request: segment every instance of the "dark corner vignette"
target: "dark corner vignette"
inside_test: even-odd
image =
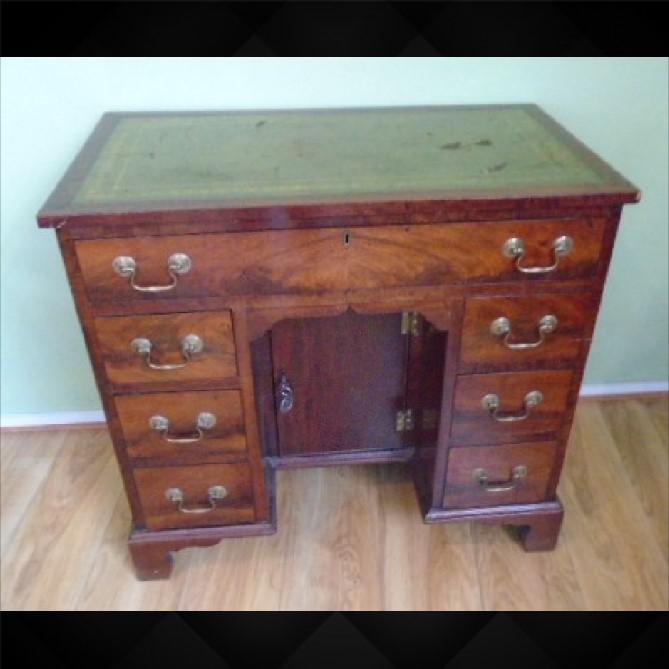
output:
[[[515,2],[462,0],[447,2],[264,2],[177,2],[161,1],[108,2],[92,0],[73,2],[18,0],[2,0],[2,54],[8,56],[140,56],[144,55],[299,56],[391,56],[486,55],[552,56],[662,55],[666,53],[663,2],[550,1]]]
[[[152,613],[4,613],[2,617],[2,659],[5,669],[28,666],[122,668],[144,666],[230,667],[236,669],[268,668],[311,669],[315,666],[390,669],[436,668],[446,666],[477,667],[496,662],[500,648],[512,656],[517,667],[562,667],[575,666],[632,668],[664,666],[659,658],[667,656],[668,616],[664,613],[393,613]]]

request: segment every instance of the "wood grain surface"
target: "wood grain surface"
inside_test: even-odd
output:
[[[552,441],[477,447],[457,447],[449,450],[448,466],[444,502],[444,506],[459,508],[512,504],[522,504],[545,501],[548,482],[554,466],[555,454],[555,445]],[[474,470],[484,469],[491,486],[509,483],[512,478],[512,470],[518,466],[524,466],[528,469],[526,477],[518,481],[516,487],[507,491],[498,491],[484,490],[473,477]]]
[[[254,504],[250,470],[246,462],[236,464],[207,464],[185,467],[137,468],[134,473],[140,498],[145,511],[146,527],[151,530],[187,527],[197,527],[254,522]],[[189,513],[178,510],[177,505],[166,498],[166,490],[178,487],[183,493],[183,505],[185,509],[200,508],[209,509],[208,490],[214,486],[223,486],[227,492],[226,497],[215,504],[215,508],[202,513]]]
[[[557,220],[505,222],[436,224],[425,226],[382,226],[356,229],[350,233],[349,260],[350,266],[348,288],[353,289],[374,289],[405,286],[425,286],[449,283],[498,281],[505,280],[539,281],[552,278],[566,279],[592,276],[596,269],[601,249],[605,223],[600,219],[587,220]],[[528,275],[517,270],[513,261],[502,252],[505,241],[514,237],[523,239],[526,249],[524,266],[544,266],[553,264],[553,241],[563,235],[571,235],[574,241],[573,250],[561,259],[556,270],[546,274]]]
[[[341,229],[298,230],[212,235],[192,235],[85,241],[77,242],[77,253],[89,297],[93,302],[130,300],[134,301],[158,299],[164,301],[182,297],[261,294],[316,294],[320,292],[342,290],[347,284],[346,250]],[[168,257],[176,253],[186,253],[192,261],[192,269],[187,273],[180,275],[175,289],[156,294],[136,292],[130,285],[128,279],[117,274],[111,265],[117,256],[132,256],[137,264],[136,282],[141,285],[162,285],[170,283],[167,268]]]
[[[114,385],[128,388],[153,383],[179,383],[207,380],[217,381],[237,377],[237,366],[230,311],[222,310],[214,313],[204,312],[161,315],[125,316],[95,319],[95,330],[104,360],[104,368],[110,383]],[[132,349],[131,342],[136,338],[145,338],[151,342],[151,362],[158,365],[183,364],[185,360],[181,352],[182,340],[189,335],[196,335],[202,340],[203,351],[192,354],[184,367],[174,370],[152,369],[138,353]]]
[[[163,301],[179,298],[254,295],[317,295],[327,291],[358,290],[508,280],[536,281],[591,277],[597,271],[605,227],[604,219],[557,220],[472,223],[454,223],[417,226],[379,226],[345,231],[337,228],[153,237],[76,241],[75,247],[89,298],[93,303],[152,300]],[[175,288],[161,293],[144,293],[133,290],[128,279],[114,272],[113,262],[116,257],[129,256],[135,259],[137,267],[135,280],[140,285],[164,285],[170,283],[167,267],[168,259],[174,253],[186,253],[192,260],[190,272],[179,275]],[[560,259],[557,269],[546,274],[530,275],[521,273],[502,251],[505,241],[513,237],[522,238],[526,246],[525,266],[544,266],[553,264],[553,241],[563,235],[570,235],[574,241],[573,251]]]
[[[130,514],[106,429],[2,433],[1,462],[2,610],[102,609],[107,610],[359,610],[363,609],[516,610],[666,610],[669,606],[667,548],[668,402],[665,398],[580,402],[559,492],[566,510],[561,537],[554,552],[525,554],[511,534],[498,527],[471,523],[426,526],[420,522],[411,476],[403,465],[279,471],[279,532],[273,536],[227,540],[209,549],[188,548],[177,553],[175,570],[170,581],[137,582],[126,543]]]
[[[495,297],[469,298],[466,302],[459,367],[460,372],[504,371],[513,369],[552,368],[574,365],[580,353],[581,339],[589,336],[596,310],[596,301],[592,295],[575,294],[565,295],[540,294],[522,298]],[[556,316],[558,322],[556,329],[551,333],[544,335],[544,341],[535,348],[511,349],[504,344],[504,336],[496,336],[490,332],[491,324],[498,318],[508,318],[512,330],[507,340],[510,345],[537,342],[539,338],[538,323],[546,315]]]
[[[246,452],[246,438],[240,391],[236,390],[221,391],[150,393],[140,395],[118,396],[114,399],[128,454],[132,459],[151,459],[155,463],[172,464],[176,461],[194,463],[212,461],[219,461],[223,458],[244,459]],[[202,431],[202,438],[194,443],[181,444],[166,441],[165,437],[172,438],[197,437],[197,421],[199,413],[210,413],[217,419],[213,427]],[[169,420],[169,429],[166,436],[151,427],[150,421],[153,416],[162,416]]]
[[[286,376],[294,394],[293,408],[287,413],[277,412],[278,448],[280,456],[398,448],[409,445],[406,434],[396,431],[396,413],[405,408],[407,337],[401,335],[401,314],[363,315],[348,311],[337,317],[285,320],[276,325],[271,332],[274,388],[278,389],[282,375]]]
[[[563,414],[567,406],[570,381],[573,373],[566,371],[547,371],[482,374],[459,376],[456,381],[454,401],[454,413],[451,428],[451,443],[480,444],[527,440],[529,436],[549,436],[555,433],[563,423]],[[489,394],[498,395],[500,403],[499,410],[502,415],[520,416],[525,413],[524,402],[526,395],[533,391],[540,391],[543,396],[542,402],[527,412],[527,418],[514,422],[500,422],[494,419],[482,405],[482,398]]]

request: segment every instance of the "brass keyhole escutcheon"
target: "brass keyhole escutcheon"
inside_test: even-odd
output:
[[[344,234],[344,245],[347,249],[351,244],[352,240],[352,233],[348,231],[347,230]]]
[[[279,381],[278,392],[278,406],[280,413],[285,414],[289,413],[292,409],[294,405],[294,391],[285,373],[282,373]]]

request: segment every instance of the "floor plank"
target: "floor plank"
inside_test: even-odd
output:
[[[610,435],[609,427],[599,405],[585,404],[578,409],[561,485],[562,498],[571,521],[562,539],[567,543],[576,567],[576,574],[588,607],[617,610],[642,609],[661,609],[667,607],[667,563],[658,545],[657,537]],[[627,449],[637,448],[637,443],[628,443]]]
[[[179,551],[170,581],[140,582],[134,578],[126,546],[130,516],[108,435],[101,429],[32,431],[2,434],[1,603],[3,610],[39,609],[164,610],[405,610],[666,609],[668,605],[668,408],[667,398],[636,398],[611,401],[585,400],[579,404],[559,491],[566,510],[563,530],[555,552],[525,554],[506,528],[472,524],[428,526],[420,522],[410,476],[403,465],[329,468],[278,472],[279,531],[275,536],[228,540],[209,548]]]
[[[667,519],[669,504],[669,486],[667,486],[666,474],[669,469],[669,454],[667,448],[667,426],[648,419],[648,405],[637,400],[624,403],[602,404],[599,408],[608,427],[612,441],[620,457],[627,477],[633,486],[636,497],[640,500],[644,512],[653,527],[658,545],[663,552],[665,559],[669,557],[669,526]]]
[[[2,466],[0,470],[0,506],[2,510],[2,530],[0,534],[0,556],[4,557],[6,549],[12,542],[16,532],[24,522],[25,515],[30,511],[34,498],[40,490],[43,483],[53,467],[57,456],[68,435],[63,431],[57,433],[40,433],[27,440],[17,434],[3,435],[2,458]]]

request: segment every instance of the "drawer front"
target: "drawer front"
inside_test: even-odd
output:
[[[165,298],[256,294],[317,294],[327,291],[437,285],[449,283],[579,278],[591,276],[595,272],[601,250],[604,220],[542,220],[536,221],[466,223],[403,226],[390,226],[274,231],[77,241],[76,252],[90,299],[97,302]],[[511,239],[522,240],[525,255],[519,260],[504,253],[505,244]],[[571,237],[573,247],[555,261],[554,242],[564,236]],[[517,260],[525,268],[547,268],[543,273],[524,273],[516,267]]]
[[[590,332],[590,326],[596,312],[596,302],[593,296],[587,295],[539,295],[526,298],[485,297],[468,299],[466,303],[459,368],[461,372],[472,372],[489,369],[512,369],[520,367],[568,365],[574,363],[579,354],[581,345],[580,339]]]
[[[129,385],[146,383],[218,380],[237,376],[236,355],[230,311],[177,314],[99,318],[95,318],[95,329],[103,357],[107,377],[112,384]]]
[[[246,463],[234,464],[213,464],[183,467],[139,468],[134,471],[140,501],[144,511],[146,528],[156,530],[174,528],[232,524],[253,522],[255,518],[250,468]]]
[[[76,242],[76,251],[90,300],[99,302],[147,299],[252,294],[313,294],[328,290],[342,290],[346,280],[344,232],[338,229],[311,229],[246,233],[210,234],[83,241]],[[183,268],[188,270],[170,275],[169,261],[176,254],[186,255],[189,261]],[[119,274],[114,265],[116,258],[133,258],[135,274]],[[161,288],[157,291],[146,291],[147,286]]]
[[[499,443],[514,441],[533,436],[550,436],[560,429],[566,407],[573,373],[569,371],[545,371],[471,375],[458,377],[455,388],[454,410],[450,437],[453,443],[474,444]],[[533,402],[537,390],[542,396],[538,403]],[[497,397],[498,406],[495,411],[491,396]]]
[[[246,456],[246,440],[240,391],[236,390],[166,393],[152,393],[140,395],[118,396],[114,400],[129,456],[135,459],[150,458],[198,462],[207,459],[227,457],[241,459]]]
[[[537,442],[533,443],[509,444],[494,446],[465,447],[451,448],[449,454],[444,506],[458,508],[479,507],[540,502],[546,498],[547,489],[555,461],[556,447],[555,442]]]
[[[406,286],[437,285],[448,283],[553,279],[581,278],[593,275],[601,252],[604,224],[601,220],[546,220],[540,221],[465,223],[408,226],[389,226],[355,229],[351,231],[349,282],[351,288],[369,289]],[[560,257],[554,270],[538,273],[525,273],[516,268],[516,260],[504,254],[505,243],[511,239],[522,239],[526,252],[521,264],[525,268],[548,267],[554,263],[553,243],[565,235],[573,239],[573,247],[568,254]]]

